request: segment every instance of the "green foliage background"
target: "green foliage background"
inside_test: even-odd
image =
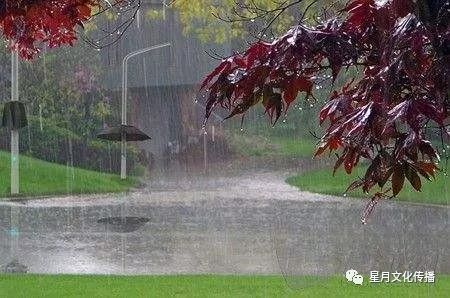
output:
[[[80,42],[76,47],[56,49],[42,53],[40,57],[30,62],[20,62],[20,78],[19,82],[20,100],[25,103],[29,126],[21,130],[21,152],[44,160],[96,170],[115,172],[119,169],[119,163],[120,149],[118,145],[97,140],[96,135],[101,128],[107,124],[119,123],[119,119],[112,112],[112,100],[99,81],[102,76],[100,55]],[[0,90],[0,94],[4,101],[8,101],[10,97],[10,52],[4,45],[0,50],[0,73],[3,86]],[[0,149],[9,150],[9,132],[3,128],[0,133]],[[132,169],[137,159],[137,151],[130,146],[130,169]],[[0,110],[3,110],[0,103]]]

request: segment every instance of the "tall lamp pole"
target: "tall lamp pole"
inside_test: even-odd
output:
[[[19,194],[19,133],[18,128],[13,126],[11,130],[11,173],[10,177],[11,181],[11,194],[15,195]],[[18,101],[19,99],[18,77],[19,69],[18,71],[19,62],[18,51],[14,50],[12,52],[11,67],[12,65],[11,76],[11,101]]]
[[[127,125],[127,103],[128,67],[128,63],[129,59],[138,55],[143,54],[150,51],[170,46],[172,45],[169,43],[163,43],[135,51],[128,54],[124,57],[122,65],[122,120],[121,125]],[[127,175],[126,170],[127,154],[126,141],[127,143],[126,134],[123,130],[122,132],[121,139],[121,179],[126,179]]]

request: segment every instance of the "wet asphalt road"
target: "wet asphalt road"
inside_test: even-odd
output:
[[[16,257],[34,273],[129,274],[200,274],[208,273],[247,274],[323,275],[341,273],[350,268],[357,268],[359,272],[367,273],[371,270],[397,271],[432,270],[442,273],[450,273],[448,207],[418,205],[388,202],[379,205],[368,225],[361,225],[359,218],[365,202],[301,192],[285,184],[282,173],[255,173],[250,176],[215,179],[214,183],[203,180],[192,183],[178,179],[150,185],[145,189],[125,194],[40,199],[16,203],[4,202],[0,204],[0,264],[4,264]],[[133,216],[145,218],[149,220],[132,232],[122,233],[103,223],[97,223],[100,218]]]

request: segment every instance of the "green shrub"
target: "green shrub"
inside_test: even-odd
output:
[[[98,140],[94,138],[96,132],[92,132],[92,136],[81,136],[64,127],[63,124],[45,119],[39,119],[34,116],[29,119],[29,125],[20,131],[20,146],[21,152],[33,157],[52,162],[71,165],[82,168],[100,171],[116,173],[120,171],[120,144]],[[127,168],[131,173],[137,164],[138,158],[138,149],[129,145],[127,155]],[[5,129],[0,132],[0,149],[5,150],[9,150],[9,143],[10,139],[8,131]]]

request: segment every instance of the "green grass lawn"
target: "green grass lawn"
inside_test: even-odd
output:
[[[394,283],[372,284],[366,281],[361,287],[348,282],[342,277],[334,277],[309,286],[299,281],[286,283],[282,276],[140,276],[136,277],[112,276],[28,275],[0,275],[0,296],[5,298],[34,297],[58,298],[79,297],[124,297],[128,298],[141,297],[320,297],[413,297],[447,297],[450,290],[450,276],[437,276],[434,284],[418,283]]]
[[[32,196],[41,195],[64,194],[93,193],[118,192],[124,191],[135,185],[136,181],[132,178],[125,180],[121,180],[119,176],[76,168],[72,169],[63,165],[56,164],[25,156],[20,156],[20,190],[21,196]],[[0,197],[6,197],[10,196],[10,153],[0,152]]]
[[[228,132],[228,137],[232,150],[240,155],[252,157],[299,157],[297,158],[312,157],[314,154],[315,146],[315,142],[308,138],[294,138],[291,136],[266,136],[248,133],[246,132]]]
[[[351,175],[348,175],[340,169],[333,178],[331,168],[320,169],[289,178],[287,179],[287,183],[306,191],[317,193],[321,193],[341,196],[347,188],[358,176],[363,177],[366,170],[366,167],[358,166]],[[438,173],[435,181],[429,181],[423,178],[422,181],[422,191],[418,192],[413,189],[407,180],[405,180],[405,187],[399,195],[397,199],[401,201],[405,201],[421,203],[438,204],[447,205],[450,200],[449,184],[450,180],[448,176],[444,176],[442,173]],[[362,191],[358,190],[347,194],[350,196],[355,197],[368,197]]]

